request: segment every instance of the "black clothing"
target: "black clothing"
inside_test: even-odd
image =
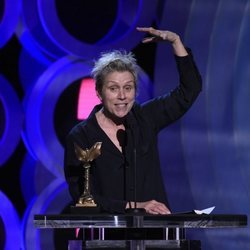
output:
[[[134,167],[136,164],[136,198],[138,202],[143,201],[156,200],[165,204],[169,207],[161,174],[160,164],[157,146],[157,135],[159,131],[178,119],[190,108],[201,90],[201,78],[191,55],[183,57],[175,57],[180,78],[180,85],[169,94],[155,98],[141,105],[135,103],[126,118],[126,132],[118,132],[118,139],[121,138],[123,151],[123,155],[112,142],[98,124],[95,114],[103,105],[98,105],[94,108],[88,119],[76,125],[68,135],[65,153],[65,176],[69,186],[69,190],[72,197],[76,202],[82,192],[83,182],[82,173],[83,169],[76,158],[74,150],[74,142],[84,149],[92,147],[97,142],[102,142],[101,155],[92,162],[91,173],[91,187],[95,200],[101,207],[104,211],[124,213],[127,201],[134,201]]]

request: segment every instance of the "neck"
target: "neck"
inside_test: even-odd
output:
[[[103,108],[97,113],[99,113],[99,117],[107,124],[111,126],[116,127],[124,126],[125,117],[122,118],[116,117],[109,112]]]

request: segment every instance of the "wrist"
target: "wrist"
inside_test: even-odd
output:
[[[175,55],[180,56],[180,57],[187,56],[188,54],[188,53],[183,44],[179,36],[172,42],[172,44]]]

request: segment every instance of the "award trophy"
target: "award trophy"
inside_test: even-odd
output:
[[[101,153],[101,147],[102,143],[100,142],[96,142],[90,149],[86,149],[84,150],[76,144],[74,144],[75,150],[76,155],[78,160],[83,163],[82,164],[84,169],[84,190],[74,208],[75,211],[80,212],[80,211],[85,212],[96,212],[99,210],[96,203],[95,202],[91,193],[90,186],[90,172],[91,162],[98,157]]]

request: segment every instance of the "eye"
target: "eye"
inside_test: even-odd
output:
[[[130,92],[134,87],[131,85],[126,86],[124,87],[125,91]]]
[[[117,86],[110,86],[108,89],[112,92],[117,92],[118,88]]]

